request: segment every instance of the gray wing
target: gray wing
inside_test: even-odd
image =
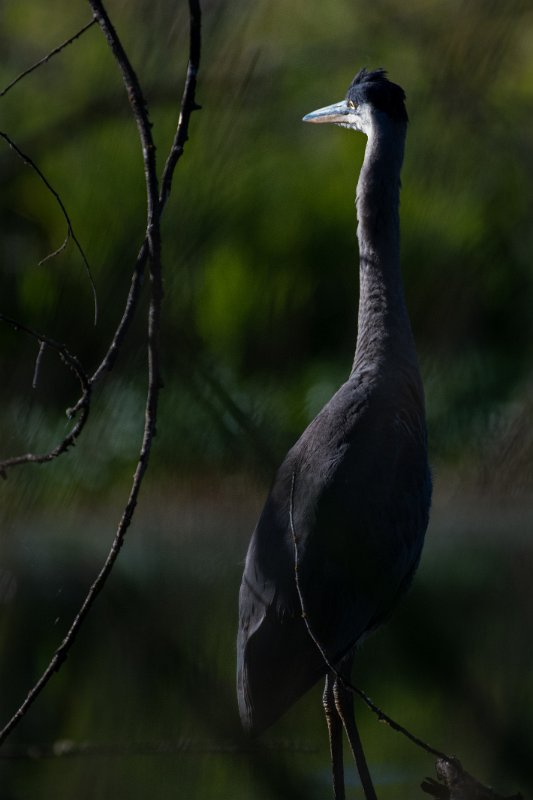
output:
[[[289,524],[289,507],[291,492],[293,460],[290,453],[278,473],[249,546],[239,597],[239,628],[237,644],[237,684],[240,715],[245,730],[257,733],[271,724],[321,677],[324,671],[323,660],[309,636],[302,619],[294,575],[294,550]]]
[[[364,635],[387,617],[416,569],[427,522],[431,489],[427,461],[423,418],[408,400],[402,405],[397,396],[372,397],[372,414],[364,391],[351,380],[341,388],[292,448],[279,470],[250,543],[240,593],[237,678],[240,714],[245,728],[257,732],[269,726],[328,670],[304,623],[295,584],[293,536],[288,519],[292,495],[292,513],[298,544],[299,578],[308,621],[332,663],[338,662]]]

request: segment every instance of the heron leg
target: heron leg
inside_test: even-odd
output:
[[[351,694],[342,684],[339,678],[335,678],[333,688],[334,700],[338,715],[345,729],[356,764],[358,770],[366,800],[377,800],[377,796],[372,781],[364,753],[356,723],[353,705],[353,698]]]
[[[323,704],[328,728],[331,758],[333,781],[334,796],[335,800],[345,800],[344,772],[343,761],[342,722],[336,707],[334,691],[335,678],[333,673],[328,673],[326,677],[325,686],[323,696]]]

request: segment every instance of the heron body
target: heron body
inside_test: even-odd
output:
[[[270,725],[325,674],[327,678],[324,702],[330,735],[336,798],[343,798],[341,727],[345,726],[360,772],[366,769],[353,717],[352,699],[338,682],[338,675],[349,677],[354,651],[365,636],[387,619],[410,582],[418,564],[428,521],[431,492],[423,391],[402,285],[399,255],[399,192],[407,120],[402,89],[389,81],[383,71],[359,71],[342,101],[307,115],[304,121],[332,123],[364,132],[368,139],[357,188],[358,235],[360,262],[360,290],[357,343],[352,373],[292,447],[278,470],[249,547],[240,592],[237,677],[239,708],[244,728],[256,734]],[[368,775],[367,798],[375,797]]]

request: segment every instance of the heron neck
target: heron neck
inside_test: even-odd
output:
[[[387,118],[374,126],[369,135],[357,188],[356,204],[357,208],[360,263],[360,289],[357,343],[353,371],[365,366],[379,366],[393,358],[405,360],[416,366],[416,354],[405,302],[400,267],[400,236],[399,213],[400,175],[403,160],[406,124],[392,122]]]

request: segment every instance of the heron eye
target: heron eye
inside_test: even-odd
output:
[[[347,104],[350,109],[356,109],[357,107],[355,103],[351,100],[349,100]]]

